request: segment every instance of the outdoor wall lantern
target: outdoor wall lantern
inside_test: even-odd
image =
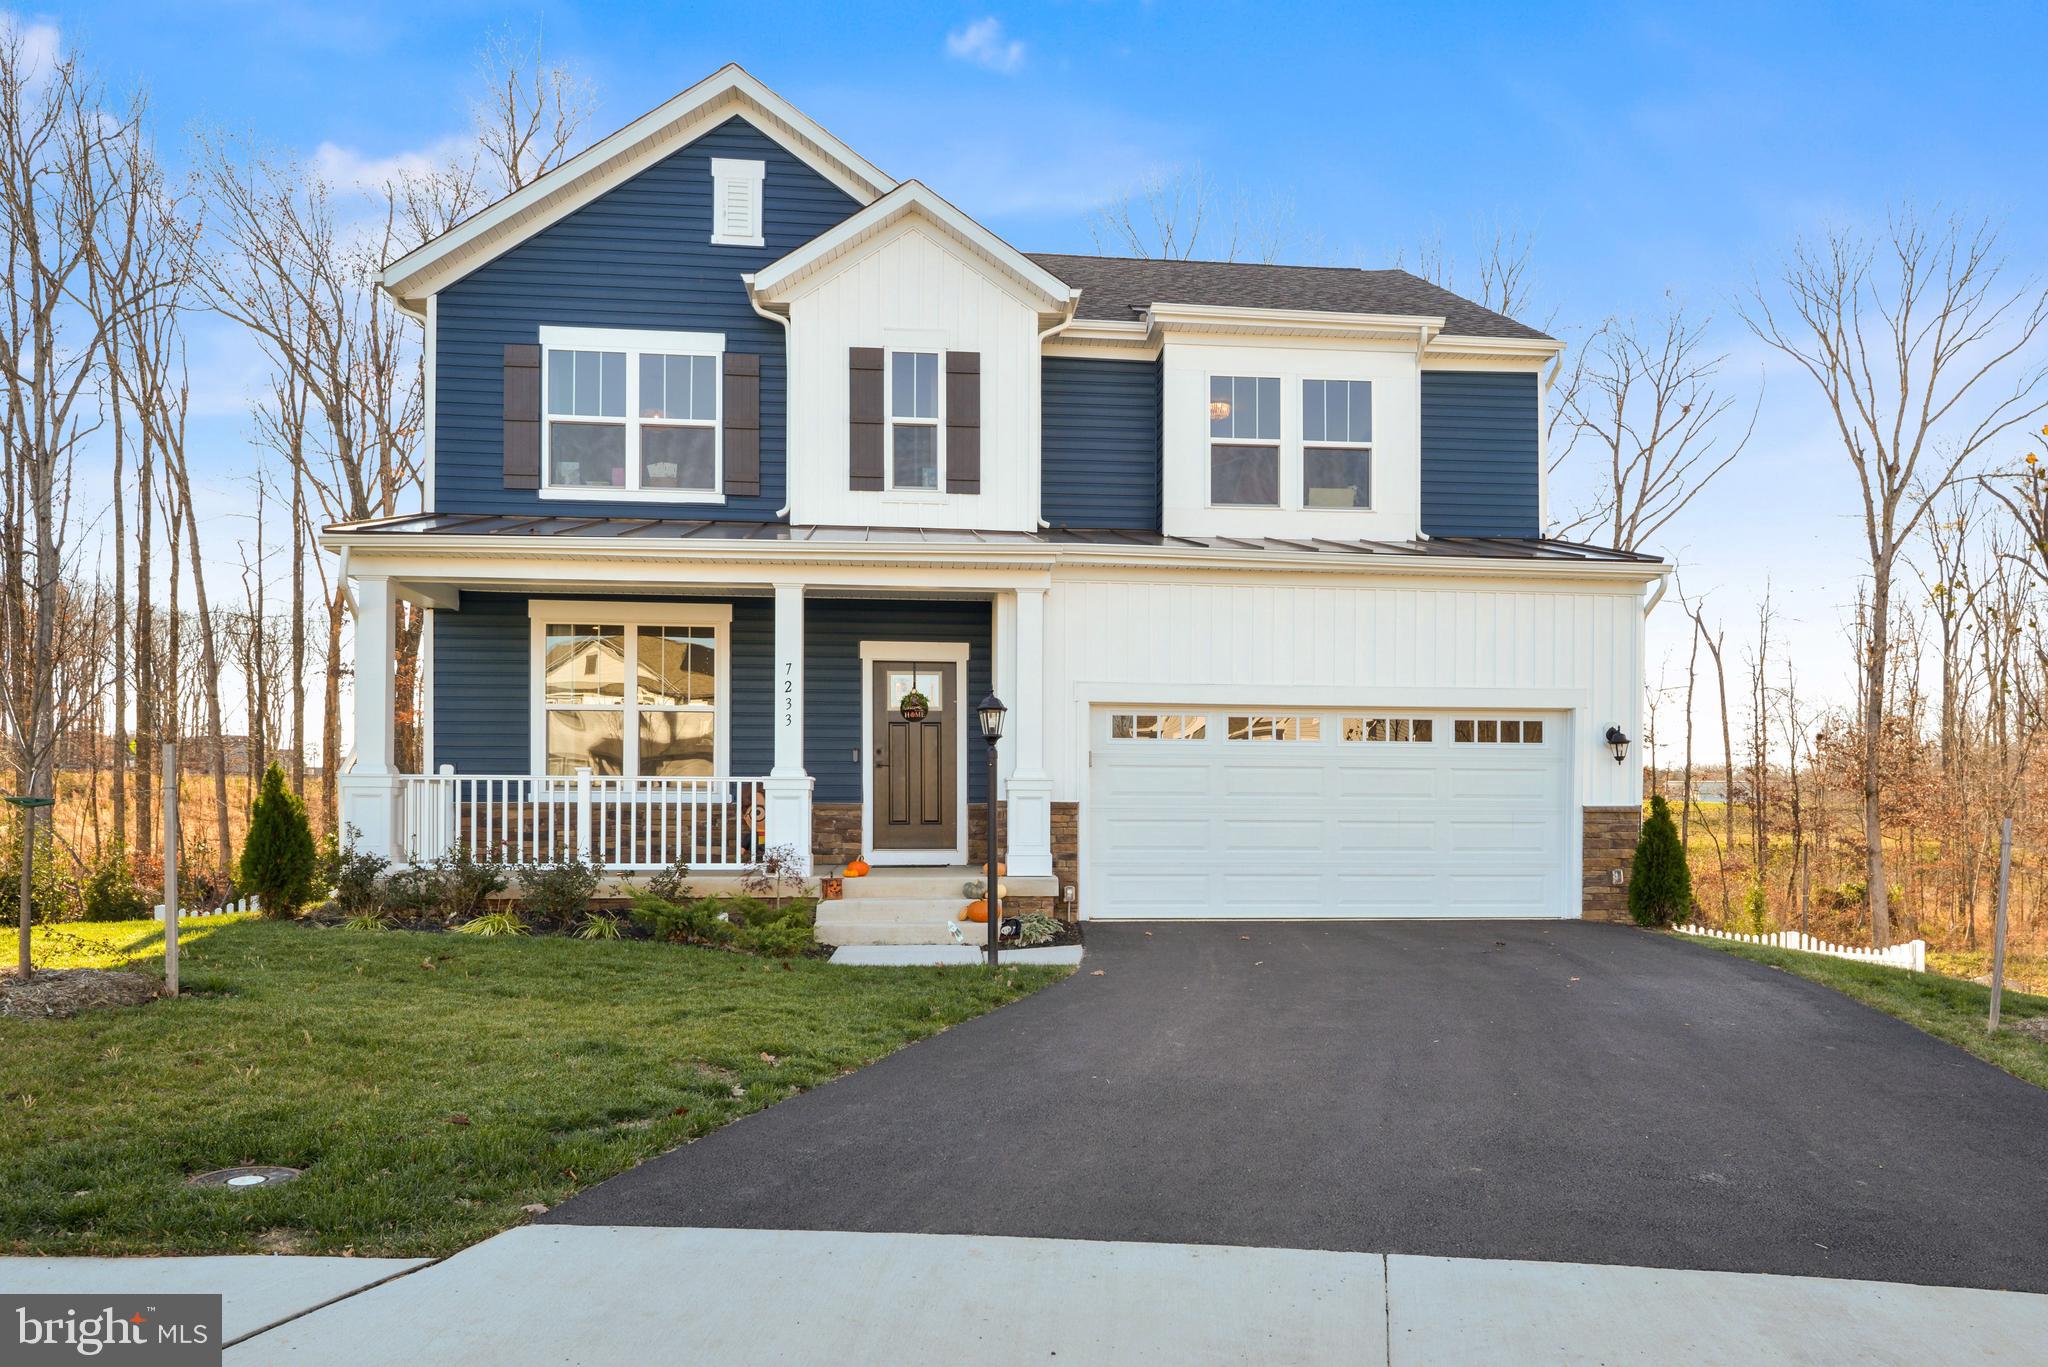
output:
[[[1001,917],[998,849],[997,748],[1003,732],[1006,708],[997,696],[990,692],[978,706],[977,711],[981,733],[986,745],[987,767],[986,800],[986,868],[985,897],[987,920],[987,959],[990,970],[997,968]]]
[[[1631,741],[1618,725],[1612,725],[1606,731],[1605,740],[1612,752],[1617,764],[1624,764]]]

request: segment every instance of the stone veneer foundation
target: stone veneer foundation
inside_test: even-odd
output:
[[[1630,922],[1626,882],[1642,824],[1642,812],[1640,806],[1583,807],[1582,828],[1582,914],[1587,921]],[[1613,873],[1620,869],[1623,881],[1617,885]]]

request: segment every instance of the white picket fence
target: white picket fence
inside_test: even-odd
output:
[[[185,920],[257,912],[261,909],[260,897],[253,895],[240,900],[223,904],[213,909],[180,908],[180,920]],[[153,909],[154,920],[161,921],[165,920],[165,904],[156,904]]]
[[[1681,925],[1675,928],[1687,934],[1736,942],[1788,949],[1922,972],[1926,972],[1926,941],[1917,939],[1882,950],[1833,944],[1800,932],[1786,931],[1763,935],[1737,933],[1690,925]]]

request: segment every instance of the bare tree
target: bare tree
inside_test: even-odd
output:
[[[17,23],[0,19],[0,213],[6,223],[7,292],[0,324],[0,386],[4,386],[4,490],[0,490],[0,587],[0,655],[7,663],[6,687],[0,690],[17,782],[22,792],[52,793],[55,747],[61,730],[56,655],[70,518],[73,461],[80,443],[101,424],[91,401],[100,390],[99,361],[112,333],[148,301],[154,282],[97,270],[94,263],[127,258],[119,239],[133,230],[134,174],[139,163],[143,105],[138,96],[116,107],[71,53],[42,64]]]
[[[1495,222],[1476,237],[1471,271],[1477,287],[1475,300],[1486,308],[1513,318],[1521,318],[1532,309],[1535,248],[1533,236],[1520,227]],[[1460,293],[1461,258],[1447,246],[1440,228],[1415,246],[1412,258],[1414,273],[1445,289]],[[1395,266],[1406,268],[1411,261],[1408,251],[1396,252]]]
[[[1275,263],[1286,254],[1293,237],[1293,201],[1274,197],[1255,200],[1243,191],[1224,192],[1200,166],[1151,176],[1097,210],[1090,220],[1090,232],[1098,251],[1151,259],[1202,259]]]
[[[2048,374],[2025,358],[2048,317],[2048,292],[2033,283],[2008,287],[1994,227],[1952,216],[1931,224],[1909,207],[1893,212],[1882,240],[1874,243],[1849,230],[1831,230],[1819,244],[1800,243],[1783,273],[1780,303],[1755,285],[1741,313],[1755,334],[1805,371],[1828,404],[1860,493],[1870,574],[1870,629],[1861,666],[1864,834],[1867,853],[1867,896],[1874,943],[1884,948],[1891,938],[1879,777],[1891,652],[1889,635],[1895,574],[1900,556],[1932,503],[1997,438],[2048,410]]]
[[[480,97],[472,103],[472,118],[480,150],[501,193],[515,192],[565,159],[596,108],[595,90],[572,67],[547,57],[538,29],[524,37],[507,28],[488,38],[479,57]]]
[[[1606,469],[1592,501],[1559,529],[1564,536],[1601,533],[1616,549],[1637,550],[1652,542],[1747,447],[1761,405],[1761,390],[1744,423],[1739,413],[1729,422],[1738,400],[1716,387],[1726,355],[1710,353],[1703,340],[1709,320],[1690,322],[1676,305],[1659,324],[1645,331],[1632,321],[1609,319],[1580,347],[1571,382],[1562,391],[1558,407],[1561,442],[1554,434],[1551,455],[1553,469],[1583,442],[1602,456]]]

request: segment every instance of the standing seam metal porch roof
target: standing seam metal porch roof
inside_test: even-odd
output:
[[[594,537],[643,541],[756,542],[819,544],[874,542],[1006,546],[1021,548],[1144,548],[1234,551],[1272,551],[1419,558],[1472,558],[1599,563],[1662,564],[1661,557],[1570,542],[1537,538],[1443,537],[1401,542],[1301,537],[1174,536],[1148,530],[1054,528],[1038,532],[853,526],[798,526],[777,522],[566,515],[507,515],[472,513],[418,513],[371,521],[328,525],[327,533],[387,536],[484,536],[514,538]]]

